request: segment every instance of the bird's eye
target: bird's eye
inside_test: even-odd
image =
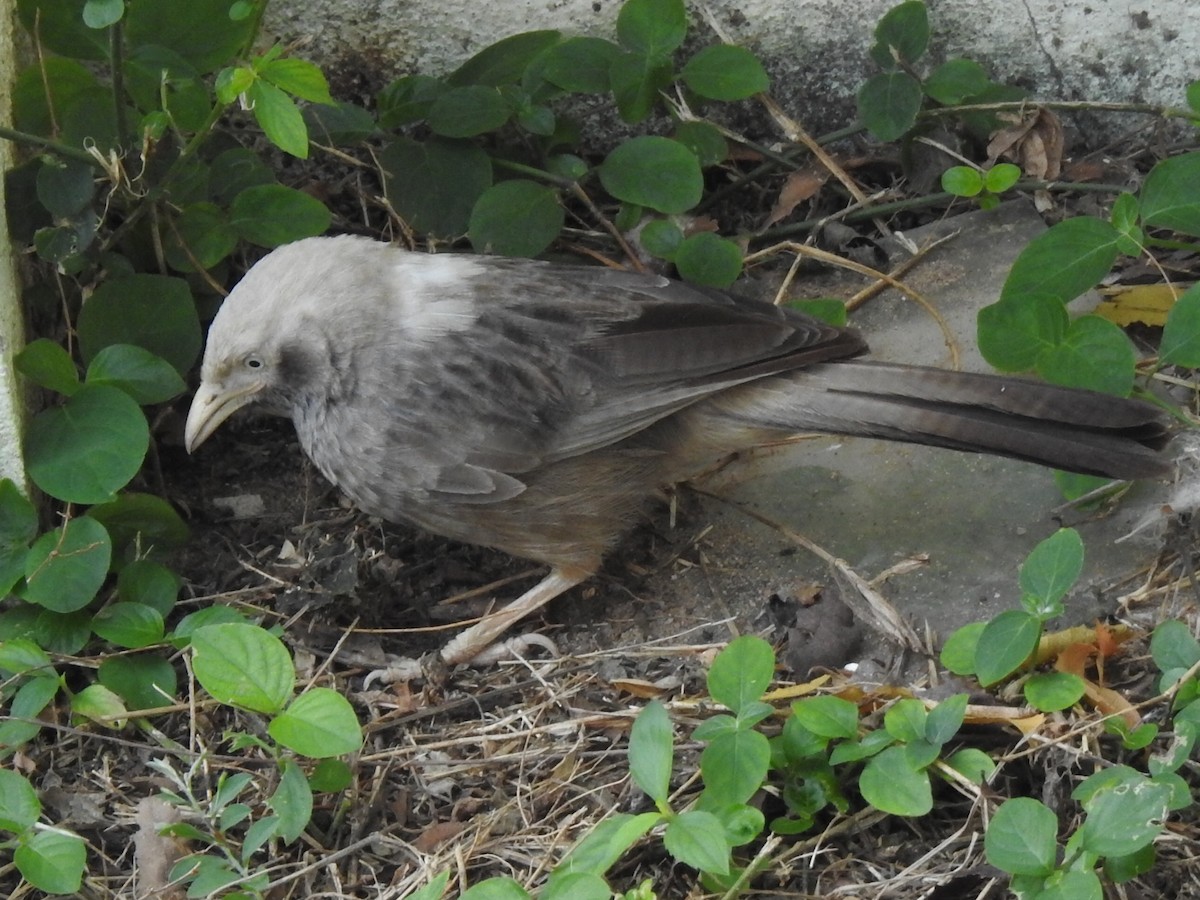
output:
[[[250,369],[258,369],[262,368],[264,364],[261,358],[253,355],[246,357],[244,362],[245,366]]]

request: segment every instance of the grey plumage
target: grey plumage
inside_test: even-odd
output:
[[[325,475],[369,513],[551,564],[552,576],[516,602],[511,615],[445,655],[456,661],[476,652],[475,637],[488,637],[592,572],[658,488],[692,476],[730,453],[796,432],[813,431],[873,436],[1016,457],[1060,468],[1120,478],[1158,476],[1168,468],[1157,452],[1167,438],[1162,415],[1150,404],[1016,379],[852,360],[866,348],[857,334],[766,304],[651,276],[517,260],[408,252],[361,237],[312,238],[275,250],[250,271],[224,303],[210,330],[199,389],[187,421],[187,448],[192,451],[235,410],[252,402],[293,419],[304,450]]]

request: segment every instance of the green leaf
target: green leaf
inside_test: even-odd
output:
[[[237,56],[251,39],[251,27],[258,23],[254,17],[236,21],[229,16],[231,0],[190,0],[185,4],[137,2],[130,4],[126,22],[127,46],[157,45],[173,50],[189,62],[201,73],[210,73]]]
[[[923,703],[913,697],[900,700],[887,709],[884,718],[885,728],[890,735],[900,741],[910,742],[924,739],[928,714]]]
[[[307,826],[312,815],[313,805],[312,791],[303,772],[294,760],[284,758],[281,762],[281,776],[278,786],[268,802],[271,809],[279,818],[278,832],[288,844],[297,840]]]
[[[138,603],[115,603],[105,607],[93,619],[93,629],[96,634],[118,646],[131,649],[138,649],[161,641],[164,633],[163,619],[160,613],[151,607]]]
[[[230,226],[244,239],[260,246],[272,248],[304,238],[322,234],[331,223],[331,213],[321,201],[304,192],[276,184],[266,184],[245,188],[235,199],[230,210]]]
[[[950,741],[958,732],[962,725],[968,701],[968,694],[955,694],[939,702],[927,715],[924,734],[925,739],[939,747]]]
[[[664,60],[682,44],[687,31],[687,18],[683,0],[627,0],[621,6],[617,20],[617,37],[622,46],[652,60]]]
[[[47,652],[27,637],[5,634],[4,639],[0,641],[0,671],[6,675],[44,674],[53,672],[53,663]]]
[[[1177,365],[1192,368],[1200,367],[1200,283],[1191,287],[1178,298],[1169,312],[1163,332],[1159,353],[1160,362],[1165,365]]]
[[[1061,611],[1061,601],[1081,575],[1084,559],[1084,547],[1078,532],[1070,528],[1061,528],[1052,535],[1039,543],[1030,553],[1019,569],[1019,584],[1024,595],[1038,601],[1038,609],[1029,610],[1044,619],[1050,618],[1059,613],[1040,614],[1055,606]]]
[[[42,730],[39,718],[62,688],[62,680],[57,674],[37,674],[25,680],[11,697],[7,711],[7,721],[0,722],[0,750],[15,748],[34,738]],[[0,790],[4,784],[0,782]]]
[[[268,730],[272,738],[282,745],[304,756],[317,759],[357,752],[362,746],[363,740],[361,728],[351,706],[344,696],[330,689],[317,687],[311,689],[295,699],[286,710],[270,723]]]
[[[909,0],[890,9],[878,22],[874,32],[876,43],[870,51],[872,59],[883,68],[891,69],[903,64],[912,64],[925,52],[929,38],[928,16],[925,4],[922,0]]]
[[[982,784],[991,773],[996,769],[996,765],[984,751],[974,748],[965,748],[950,755],[945,761],[948,765],[967,778],[977,784]]]
[[[1140,195],[1140,205],[1142,220],[1146,226],[1166,228],[1193,236],[1200,236],[1200,152],[1190,152],[1161,161],[1153,167],[1143,183]]]
[[[169,551],[183,546],[188,541],[189,529],[174,508],[160,497],[136,492],[127,492],[119,495],[114,501],[94,506],[89,510],[89,515],[104,525],[111,537],[115,549],[136,547],[140,553]]]
[[[295,676],[291,658],[281,641],[260,627],[241,624],[217,624],[200,627],[192,634],[193,668],[197,679],[207,692],[220,702],[272,715],[281,711],[294,690]]]
[[[91,617],[84,610],[70,613],[59,613],[46,609],[38,609],[33,633],[39,644],[52,652],[73,655],[78,654],[91,637]]]
[[[1011,372],[1032,370],[1044,352],[1060,345],[1066,334],[1070,323],[1062,302],[1054,295],[1031,293],[1014,294],[979,310],[977,320],[979,349],[984,358],[998,370]]]
[[[1054,712],[1070,708],[1079,701],[1085,691],[1085,685],[1082,679],[1072,673],[1058,672],[1038,673],[1030,677],[1023,686],[1023,693],[1028,703],[1034,708],[1044,712]]]
[[[9,769],[0,769],[0,828],[8,831],[20,833],[34,825],[41,815],[41,805],[35,790],[26,779],[16,772]]]
[[[80,312],[78,323],[81,356],[86,365],[105,347],[114,344],[134,344],[164,358],[182,375],[186,375],[199,355],[202,343],[200,324],[187,282],[181,279],[154,275],[138,274],[131,276],[107,279],[98,286]]]
[[[995,811],[985,836],[985,851],[988,862],[1004,871],[1017,875],[1046,876],[1054,870],[1057,852],[1057,820],[1053,812],[1043,804],[1030,798],[1018,797],[1006,801]]]
[[[609,70],[609,80],[621,119],[630,124],[635,124],[645,119],[653,109],[661,91],[665,90],[672,83],[673,73],[671,65],[634,53],[622,53],[613,60]]]
[[[308,776],[309,783],[313,791],[324,793],[335,793],[346,789],[354,782],[354,773],[348,764],[341,760],[331,758],[320,760]]]
[[[461,894],[459,900],[530,900],[530,895],[513,879],[505,877],[491,877],[469,888]]]
[[[603,820],[583,836],[554,870],[551,879],[563,875],[581,872],[602,875],[639,839],[663,819],[662,815],[656,812],[648,812],[637,815],[615,814]]]
[[[610,89],[610,70],[622,50],[610,41],[592,37],[571,37],[550,49],[546,55],[542,72],[543,78],[561,89],[575,93],[607,93]]]
[[[1105,858],[1103,868],[1106,877],[1119,884],[1127,882],[1152,870],[1156,862],[1156,846],[1152,843],[1134,853],[1124,856]]]
[[[90,206],[95,190],[95,171],[93,167],[80,161],[43,157],[37,176],[37,193],[39,201],[56,219],[72,218]]]
[[[743,635],[730,642],[715,658],[707,676],[707,685],[712,698],[737,713],[761,697],[770,683],[774,673],[774,654],[770,644],[761,638],[751,635]]]
[[[393,207],[416,230],[442,237],[450,237],[467,232],[471,212],[478,199],[492,183],[492,163],[483,150],[470,144],[436,140],[420,143],[407,138],[399,138],[381,151],[380,160],[386,176],[386,194]]]
[[[87,384],[106,384],[122,390],[137,403],[144,405],[162,403],[180,395],[186,389],[186,385],[178,373],[167,361],[140,347],[129,344],[114,344],[104,348],[91,360],[86,377]]]
[[[1020,179],[1022,172],[1018,166],[1008,163],[998,163],[987,170],[984,178],[986,190],[996,194],[1002,193],[1013,187]]]
[[[631,730],[629,752],[630,772],[635,782],[656,804],[665,805],[669,794],[669,782],[673,758],[673,736],[671,723],[665,707],[657,701],[652,701],[638,715]]]
[[[496,184],[483,193],[471,212],[468,235],[477,252],[489,252],[507,256],[534,257],[549,247],[561,232],[564,222],[564,212],[553,189],[529,180],[515,179]]]
[[[176,673],[173,666],[167,660],[152,654],[106,656],[101,663],[98,672],[100,683],[120,696],[131,710],[152,709],[171,705],[175,702],[177,687]]]
[[[743,263],[742,252],[738,245],[711,232],[700,232],[685,239],[677,251],[673,260],[681,276],[691,283],[712,287],[725,288],[731,285],[742,272]]]
[[[982,622],[974,622],[955,630],[945,641],[939,658],[941,662],[950,672],[960,675],[970,675],[975,673],[975,661],[978,643],[986,624]]]
[[[69,502],[98,503],[108,501],[137,474],[149,445],[149,431],[145,417],[135,402],[123,391],[104,385],[86,385],[78,390],[64,405],[42,411],[30,423],[26,438],[25,456],[29,475],[36,485],[52,497]]]
[[[703,872],[726,874],[729,870],[730,848],[725,839],[724,830],[716,816],[709,812],[693,810],[681,814],[670,821],[663,837],[664,846],[674,858]]]
[[[676,141],[656,136],[639,136],[626,141],[612,151],[598,169],[602,185],[614,198],[669,214],[682,213],[696,205],[703,195],[703,179],[698,161],[692,152]]]
[[[61,55],[77,59],[102,60],[108,56],[108,36],[85,24],[83,14],[86,4],[85,0],[18,0],[16,7],[20,19],[29,35],[36,34],[43,47]]]
[[[904,72],[887,72],[872,76],[860,89],[857,96],[858,115],[877,140],[885,143],[897,140],[914,126],[921,106],[922,94],[920,83],[916,79]]]
[[[684,238],[683,233],[675,223],[668,219],[656,219],[647,223],[642,230],[640,236],[640,243],[645,250],[655,256],[669,260],[673,258]]]
[[[83,608],[95,597],[107,574],[111,555],[111,546],[108,535],[100,524],[87,516],[80,516],[70,520],[59,528],[41,535],[33,544],[25,561],[26,600],[53,612],[66,613]]]
[[[758,837],[765,828],[765,817],[757,807],[744,804],[732,804],[725,807],[709,811],[713,812],[721,822],[727,843],[732,847],[743,846]]]
[[[845,301],[835,298],[817,298],[813,299],[788,301],[785,305],[789,308],[796,310],[817,320],[840,327],[845,326],[847,322],[847,311]]]
[[[859,711],[857,705],[841,698],[829,695],[801,699],[792,705],[793,715],[796,721],[814,734],[827,738],[853,739],[858,737]]]
[[[1050,295],[1065,304],[1094,286],[1109,272],[1118,255],[1117,242],[1120,235],[1111,224],[1098,218],[1082,216],[1058,223],[1029,243],[1017,258],[1002,289],[1000,302],[1027,295]]]
[[[928,813],[932,807],[932,791],[927,773],[911,765],[904,746],[893,746],[884,750],[868,762],[859,779],[859,787],[864,799],[876,808],[895,815],[918,816]]]
[[[232,253],[237,243],[237,235],[230,227],[225,211],[212,202],[205,201],[187,205],[176,220],[167,238],[165,249],[168,262],[177,271],[190,272],[211,269]]]
[[[448,884],[451,872],[445,871],[434,877],[428,884],[409,895],[408,900],[441,900]]]
[[[71,697],[71,711],[73,719],[83,718],[94,722],[102,727],[119,730],[124,728],[127,720],[127,709],[119,696],[102,684],[91,684]]]
[[[122,602],[140,604],[153,608],[164,618],[173,610],[182,581],[176,574],[166,567],[149,559],[138,559],[125,566],[118,575],[118,594]]]
[[[217,97],[220,102],[227,105],[234,103],[240,96],[246,93],[255,82],[256,75],[253,69],[243,66],[223,68],[217,75],[214,86]]]
[[[298,158],[306,159],[309,153],[307,128],[297,104],[285,92],[264,80],[258,79],[253,82],[245,93],[252,106],[254,116],[267,138],[280,149]]]
[[[452,86],[482,85],[492,87],[519,82],[530,63],[542,53],[559,42],[560,32],[552,30],[542,30],[516,33],[486,47],[465,62],[445,79]]]
[[[1036,370],[1046,380],[1066,386],[1084,388],[1125,397],[1132,391],[1135,376],[1136,356],[1131,341],[1117,325],[1096,315],[1086,315],[1071,322],[1062,342],[1056,346],[1044,349],[1037,359]]]
[[[13,859],[22,876],[35,888],[53,894],[77,894],[81,886],[86,860],[86,844],[79,836],[56,829],[33,831],[23,836],[13,855]]]
[[[479,85],[465,86],[453,88],[440,94],[433,102],[427,116],[428,125],[435,133],[448,138],[467,138],[495,130],[507,123],[514,110],[497,89]]]
[[[273,171],[258,155],[246,148],[234,148],[220,153],[213,161],[209,169],[209,191],[213,200],[224,206],[230,205],[239,193],[250,187],[266,184],[274,183],[275,179]]]
[[[924,81],[923,87],[927,95],[938,102],[947,105],[957,105],[965,103],[970,98],[987,89],[991,82],[984,68],[978,63],[970,59],[955,58],[937,67]]]
[[[681,122],[676,127],[673,138],[695,153],[702,167],[709,167],[723,162],[728,157],[728,146],[722,134],[711,123],[700,121]]]
[[[869,732],[859,740],[843,742],[834,747],[830,755],[829,760],[832,765],[839,765],[849,762],[854,762],[869,758],[876,755],[887,747],[895,743],[894,738],[884,729]]]
[[[341,101],[335,101],[330,105],[317,105],[304,108],[302,114],[308,131],[311,137],[323,143],[346,146],[360,143],[373,135],[377,129],[377,124],[373,115],[362,107],[352,103]]]
[[[15,357],[16,368],[23,375],[43,387],[68,396],[74,393],[81,385],[75,365],[68,352],[60,344],[45,338],[38,338],[25,346]]]
[[[330,105],[334,103],[324,74],[318,66],[308,61],[294,58],[272,60],[257,67],[258,75],[278,88],[296,97],[316,103]]]
[[[1102,856],[1125,856],[1136,852],[1148,845],[1162,832],[1169,810],[1171,787],[1143,777],[1125,782],[1098,791],[1083,805],[1088,815],[1078,835],[1080,849]]]
[[[588,873],[572,873],[556,877],[552,876],[538,895],[538,900],[611,900],[613,893],[604,879],[599,876]]]
[[[1013,673],[1026,661],[1036,648],[1041,631],[1039,619],[1022,610],[1007,610],[989,621],[979,639],[976,655],[976,675],[980,683],[986,687]]]
[[[701,754],[700,765],[705,784],[705,796],[713,803],[720,806],[745,803],[765,782],[770,761],[770,743],[760,731],[740,730],[715,738]]]
[[[273,815],[260,817],[247,828],[242,844],[240,856],[243,862],[247,862],[269,841],[279,836],[280,824],[280,817]],[[222,824],[222,830],[229,830],[234,823],[228,825]],[[247,816],[249,811],[247,806]]]
[[[699,51],[682,68],[680,76],[686,85],[698,95],[712,100],[731,101],[743,99],[768,90],[770,84],[768,76],[758,59],[749,51],[741,47],[727,44],[717,44]]]
[[[956,196],[967,198],[974,197],[980,194],[984,189],[983,177],[977,168],[967,166],[954,166],[942,173],[941,184],[943,190]]]
[[[448,88],[444,81],[429,76],[419,75],[403,76],[389,85],[378,95],[379,125],[383,128],[394,128],[424,119],[437,96]]]
[[[1178,620],[1166,620],[1155,627],[1150,644],[1151,655],[1156,665],[1164,672],[1172,670],[1187,670],[1200,661],[1200,645],[1186,624]]]

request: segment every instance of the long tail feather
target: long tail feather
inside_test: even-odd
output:
[[[821,364],[753,383],[704,411],[725,421],[735,419],[747,427],[791,432],[810,431],[862,435],[1012,457],[1070,471],[1114,478],[1160,477],[1170,472],[1169,462],[1157,453],[1169,438],[1163,413],[1149,403],[1005,376],[984,375],[862,361]]]

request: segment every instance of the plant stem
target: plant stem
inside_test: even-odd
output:
[[[5,127],[0,125],[0,139],[6,139],[18,144],[25,144],[35,146],[50,151],[59,156],[87,163],[97,168],[102,168],[99,161],[89,153],[79,148],[64,144],[51,139]]]

